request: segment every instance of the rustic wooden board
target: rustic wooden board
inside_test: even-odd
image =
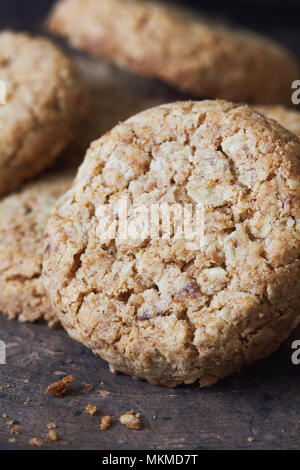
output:
[[[59,449],[243,449],[299,449],[300,419],[300,366],[293,366],[290,359],[290,350],[286,356],[279,352],[208,389],[201,389],[197,386],[185,386],[172,390],[152,386],[142,381],[136,381],[124,375],[112,375],[103,361],[95,357],[84,347],[74,342],[62,331],[49,331],[47,326],[22,324],[10,321],[0,315],[0,340],[5,341],[7,348],[7,365],[0,365],[0,385],[11,384],[10,388],[0,390],[0,449],[10,448],[15,449],[28,448],[28,442],[31,437],[43,439],[48,431],[46,426],[49,421],[56,422],[59,439],[56,443],[46,444],[42,448]],[[267,33],[283,42],[296,52],[300,53],[298,15],[290,8],[274,10],[274,3],[271,17],[267,8],[258,12],[230,6],[238,2],[218,2],[220,8],[217,12],[242,24]],[[41,21],[53,0],[1,0],[0,28],[7,27],[36,31],[41,30]],[[62,398],[47,395],[43,392],[48,385],[66,374],[73,374],[76,379],[68,394]],[[120,414],[132,409],[142,413],[143,430],[135,431],[124,428],[118,421]],[[105,432],[97,429],[103,414],[111,414],[114,418],[112,428]],[[20,435],[11,434],[2,413],[6,414],[20,426]],[[87,403],[97,404],[99,411],[96,416],[88,416],[83,413]],[[82,387],[88,383],[93,384],[93,389],[87,393]],[[208,9],[212,12],[214,2],[208,2]],[[7,442],[13,437],[17,438],[15,445]],[[28,395],[32,399],[29,405],[24,404]],[[253,443],[247,440],[253,436]]]
[[[7,344],[7,365],[0,365],[0,385],[11,384],[11,388],[0,390],[0,440],[2,448],[7,448],[8,438],[17,437],[13,448],[26,447],[31,437],[44,438],[47,432],[46,424],[52,420],[58,425],[57,430],[60,440],[53,444],[45,444],[45,448],[72,449],[239,449],[245,448],[274,449],[299,449],[300,421],[300,366],[293,366],[289,358],[278,352],[272,356],[249,367],[209,389],[201,389],[197,386],[182,386],[175,390],[152,386],[143,381],[136,381],[122,374],[112,375],[104,361],[93,356],[89,350],[71,340],[63,330],[51,331],[44,325],[22,324],[0,317],[0,337]],[[43,393],[48,384],[67,374],[73,374],[76,380],[65,397],[56,397]],[[129,430],[118,422],[119,415],[132,409],[142,413],[143,429],[139,431]],[[1,416],[4,412],[20,426],[20,434],[15,436],[11,434],[5,421]],[[110,413],[114,418],[112,428],[104,432],[98,429],[101,417]],[[87,403],[96,404],[100,411],[94,416],[84,415],[84,408]],[[83,390],[84,384],[93,384],[93,389],[88,392]],[[32,399],[29,405],[24,404],[27,396]],[[248,437],[254,437],[254,442],[248,442]]]

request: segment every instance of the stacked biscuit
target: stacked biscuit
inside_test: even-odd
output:
[[[48,40],[10,32],[0,33],[0,77],[7,85],[7,103],[0,108],[0,129],[2,133],[0,148],[0,310],[10,317],[25,321],[44,320],[51,326],[61,323],[69,335],[109,362],[111,369],[146,379],[151,383],[172,386],[199,381],[201,386],[208,386],[248,364],[273,352],[300,322],[298,293],[300,285],[300,119],[297,112],[284,107],[291,102],[291,86],[299,71],[298,63],[288,51],[268,40],[243,31],[234,31],[207,21],[189,12],[167,8],[163,4],[136,0],[59,0],[47,22],[50,31],[67,38],[73,46],[91,55],[94,59],[74,54],[76,63]],[[154,204],[202,206],[204,213],[204,235],[201,246],[192,246],[184,239],[144,236],[137,238],[101,238],[97,213],[100,206],[115,213],[119,201],[124,197],[134,205],[142,205],[148,209]],[[24,183],[52,165],[51,171],[22,188]],[[189,97],[207,101],[188,101]]]

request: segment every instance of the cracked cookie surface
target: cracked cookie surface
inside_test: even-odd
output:
[[[87,111],[87,96],[80,78],[73,64],[56,45],[45,39],[32,37],[26,34],[16,33],[6,31],[0,33],[0,79],[4,81],[6,86],[6,104],[0,106],[0,132],[1,136],[0,151],[0,196],[20,187],[27,180],[38,174],[51,165],[73,136],[74,128]]]
[[[278,44],[249,32],[239,31],[208,22],[197,14],[152,2],[133,0],[60,0],[55,7],[48,21],[49,28],[52,32],[68,38],[73,45],[88,52],[97,57],[106,59],[140,74],[159,78],[181,90],[201,98],[220,98],[243,102],[265,104],[290,104],[292,81],[298,78],[299,66],[295,58],[286,50]]]
[[[264,114],[267,118],[272,119],[276,121],[281,125],[300,138],[300,112],[295,110],[289,109],[282,106],[275,106],[269,105],[271,106],[258,106],[254,107],[261,113]]]
[[[114,67],[86,57],[73,57],[93,99],[91,109],[86,119],[82,121],[81,125],[71,143],[56,164],[56,172],[47,176],[42,176],[20,192],[3,200],[0,204],[0,291],[0,309],[11,318],[18,318],[23,321],[46,320],[50,326],[55,325],[56,317],[52,309],[41,285],[41,263],[43,234],[51,207],[59,196],[63,194],[71,183],[71,175],[82,161],[84,155],[91,141],[103,134],[123,119],[134,113],[166,101],[171,101],[174,97],[164,86],[153,81],[134,76],[124,71],[116,70]]]
[[[80,169],[72,189],[58,201],[48,222],[44,258],[44,285],[63,325],[71,337],[83,343],[111,364],[112,369],[146,379],[152,383],[170,386],[199,380],[201,386],[208,386],[248,364],[273,352],[299,321],[299,302],[300,274],[299,250],[300,140],[274,122],[248,107],[225,102],[204,101],[176,103],[153,108],[131,118],[92,144]],[[135,204],[144,204],[147,208],[153,203],[203,204],[205,209],[205,235],[202,249],[190,249],[184,240],[140,239],[116,239],[109,242],[99,237],[96,210],[100,205],[113,209],[122,195]]]

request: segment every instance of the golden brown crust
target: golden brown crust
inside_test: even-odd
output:
[[[64,327],[73,338],[83,343],[109,362],[112,369],[147,379],[151,383],[174,386],[182,382],[189,383],[199,380],[202,386],[208,386],[246,364],[263,357],[275,350],[299,321],[300,251],[299,223],[300,215],[300,141],[276,123],[247,107],[225,102],[204,101],[179,103],[157,107],[133,117],[92,144],[71,191],[58,202],[49,220],[44,261],[44,285]],[[136,204],[143,203],[148,207],[151,202],[205,204],[205,236],[203,249],[188,250],[184,240],[113,240],[110,244],[98,236],[98,221],[94,213],[99,205],[115,208],[119,197],[126,195]]]
[[[5,82],[7,90],[6,104],[0,106],[0,124],[1,132],[0,155],[0,196],[20,187],[23,182],[38,174],[43,170],[51,165],[55,159],[72,138],[75,125],[80,121],[87,111],[87,96],[80,78],[74,65],[61,51],[57,46],[45,39],[32,37],[26,34],[19,34],[11,32],[1,32],[0,37],[0,65],[1,79]]]
[[[291,82],[297,78],[299,66],[290,53],[276,43],[247,32],[236,32],[227,28],[209,24],[197,16],[152,2],[133,0],[59,0],[50,17],[48,23],[50,31],[68,38],[74,46],[87,51],[96,57],[103,58],[130,69],[139,74],[157,77],[184,91],[203,98],[221,98],[236,101],[265,104],[290,104],[291,96]]]

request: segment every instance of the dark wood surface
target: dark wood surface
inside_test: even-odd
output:
[[[2,448],[8,448],[8,439],[16,436],[16,443],[12,448],[26,448],[31,437],[44,438],[47,432],[46,424],[53,421],[57,424],[57,433],[60,438],[56,443],[45,444],[44,448],[57,449],[244,449],[299,449],[300,421],[300,366],[293,366],[289,358],[279,351],[272,356],[249,367],[209,389],[201,389],[196,385],[169,389],[153,386],[143,381],[136,381],[122,374],[113,375],[109,372],[107,364],[81,345],[74,342],[62,331],[49,331],[46,326],[22,324],[0,317],[1,337],[7,345],[7,364],[0,366],[0,385],[10,384],[10,388],[0,391],[1,414],[5,413],[20,426],[20,435],[11,435],[5,420],[0,416],[0,440]],[[76,380],[65,397],[57,397],[43,393],[48,384],[67,374],[73,374]],[[130,430],[121,425],[118,420],[121,414],[132,409],[142,414],[143,429],[139,431]],[[111,429],[102,432],[98,428],[101,417],[108,414],[114,417]],[[98,405],[99,413],[94,416],[84,415],[84,409],[87,403]],[[84,384],[93,384],[92,391],[84,391]],[[31,397],[31,402],[27,405],[25,399]],[[248,442],[248,437],[253,437],[255,442]]]
[[[243,449],[299,449],[300,421],[300,366],[293,366],[290,359],[291,349],[284,355],[281,351],[208,389],[201,389],[197,386],[183,386],[173,390],[152,386],[142,381],[136,381],[124,375],[112,375],[103,361],[93,356],[87,349],[71,340],[62,330],[50,331],[43,325],[31,325],[12,322],[0,316],[0,339],[6,342],[7,350],[7,364],[0,366],[0,385],[10,384],[10,388],[0,390],[0,449],[15,449],[28,448],[28,442],[31,437],[43,439],[48,431],[46,426],[49,421],[56,422],[59,439],[56,443],[44,444],[43,448],[56,449]],[[238,1],[226,2],[226,12],[223,2],[219,2],[220,8],[213,10],[213,1],[202,5],[217,15],[224,15],[227,19],[266,33],[282,42],[299,54],[300,48],[297,3],[291,0],[284,3],[286,8],[280,8],[278,2],[259,2],[260,8],[253,9],[250,2],[240,2],[244,7],[238,7]],[[1,0],[0,28],[6,27],[36,31],[41,29],[41,20],[52,2],[48,0]],[[47,385],[67,374],[74,374],[75,381],[66,397],[56,397],[44,394]],[[139,431],[128,430],[118,422],[119,415],[132,409],[142,414],[143,429]],[[101,417],[106,414],[113,415],[113,426],[105,432],[98,429]],[[6,413],[20,428],[20,435],[11,434],[2,413]],[[96,404],[100,412],[95,416],[88,416],[83,413],[87,403]],[[84,384],[93,384],[93,389],[88,392],[83,390]],[[7,440],[16,437],[16,444],[9,444]],[[31,397],[31,403],[25,404],[26,397]],[[254,437],[253,443],[247,440]],[[263,8],[262,3],[270,5]]]

